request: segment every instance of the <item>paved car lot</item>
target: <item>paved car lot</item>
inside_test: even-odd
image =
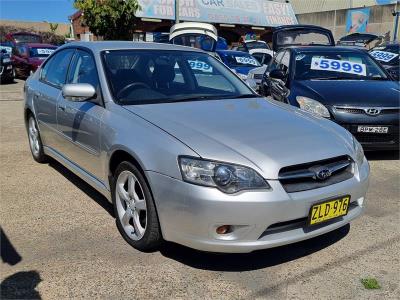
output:
[[[160,298],[219,299],[250,299],[254,298],[283,299],[321,299],[378,298],[399,299],[400,257],[399,207],[400,185],[400,163],[395,154],[369,154],[371,166],[371,179],[366,213],[349,226],[317,238],[292,245],[246,254],[213,254],[200,252],[172,244],[167,244],[158,252],[145,254],[137,251],[124,242],[116,229],[111,206],[102,196],[56,162],[42,165],[35,163],[30,154],[22,116],[22,92],[23,81],[10,85],[0,86],[0,105],[1,121],[0,142],[1,180],[0,185],[1,197],[0,224],[5,236],[1,238],[3,263],[0,270],[1,298],[84,298],[91,297],[113,299],[127,298],[140,299]],[[366,290],[359,281],[366,277],[375,277],[383,288],[377,290]],[[7,238],[16,252],[4,249]]]

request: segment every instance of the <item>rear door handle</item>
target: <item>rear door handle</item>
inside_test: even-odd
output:
[[[66,110],[66,107],[61,105],[59,105],[58,108],[59,110],[64,111]]]

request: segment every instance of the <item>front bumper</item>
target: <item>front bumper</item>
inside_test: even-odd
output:
[[[164,239],[168,241],[172,241],[196,249],[214,252],[230,252],[234,253],[247,252],[284,245],[311,238],[328,232],[343,226],[361,214],[364,207],[369,175],[369,166],[365,158],[362,166],[356,170],[355,176],[350,179],[327,187],[295,193],[286,193],[278,180],[268,180],[273,190],[265,191],[246,191],[231,195],[225,194],[214,188],[204,187],[191,184],[151,171],[146,172],[151,186],[156,205]],[[347,194],[351,195],[351,206],[347,215],[314,228],[308,228],[302,220],[307,217],[312,205],[325,199]],[[216,228],[222,225],[231,225],[233,229],[231,233],[224,235],[216,234]],[[279,230],[269,230],[271,226],[275,229],[283,222],[288,223],[293,220],[293,226],[284,226]]]
[[[399,112],[387,113],[382,113],[376,116],[368,116],[364,114],[359,114],[345,113],[333,111],[334,121],[345,128],[354,135],[357,140],[362,144],[364,150],[368,151],[377,150],[399,150]],[[376,133],[362,133],[358,132],[358,125],[367,126],[384,126],[389,128],[388,134]]]

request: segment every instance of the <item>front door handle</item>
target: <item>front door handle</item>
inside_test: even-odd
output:
[[[59,105],[58,108],[59,110],[64,111],[66,110],[66,107],[61,105]]]

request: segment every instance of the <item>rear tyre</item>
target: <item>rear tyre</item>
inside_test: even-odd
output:
[[[31,152],[33,157],[36,162],[41,163],[45,163],[48,161],[48,157],[44,154],[43,145],[41,139],[39,130],[35,119],[32,114],[30,114],[28,120],[28,124],[27,128],[28,132],[28,138]]]
[[[112,184],[112,197],[117,228],[122,236],[130,245],[139,250],[147,252],[157,250],[163,240],[154,201],[148,185],[142,174],[132,163],[125,161],[118,166],[115,172]]]

